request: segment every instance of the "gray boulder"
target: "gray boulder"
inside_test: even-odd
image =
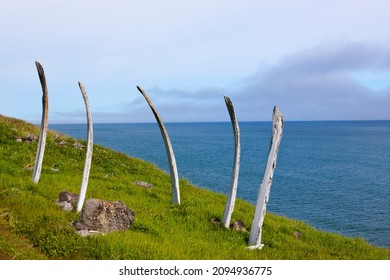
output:
[[[78,231],[97,231],[103,233],[120,230],[125,230],[131,227],[135,217],[135,213],[123,203],[119,201],[112,202],[95,199],[88,199],[84,204],[79,221],[74,222],[73,225]]]

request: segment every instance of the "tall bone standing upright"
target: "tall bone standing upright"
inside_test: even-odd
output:
[[[43,93],[42,98],[42,116],[40,129],[40,133],[37,150],[32,179],[34,183],[38,183],[40,178],[41,173],[44,154],[45,149],[47,132],[48,128],[48,92],[45,75],[44,70],[41,64],[37,60],[35,63],[38,73]]]
[[[159,126],[164,142],[168,158],[170,173],[172,193],[172,204],[180,204],[180,191],[178,174],[176,162],[173,150],[169,136],[165,127],[161,119],[153,105],[146,92],[139,86],[136,87],[144,97],[146,101],[151,109]]]
[[[256,208],[252,225],[248,244],[250,249],[260,249],[265,245],[261,243],[262,231],[262,227],[265,217],[267,204],[269,199],[269,195],[273,177],[274,171],[276,167],[277,156],[281,141],[284,124],[283,117],[279,109],[275,106],[273,111],[272,132],[272,138],[270,146],[269,154],[263,178],[259,191],[257,200],[256,204]]]
[[[78,82],[84,101],[86,109],[87,119],[88,130],[87,141],[86,156],[85,163],[80,191],[80,192],[77,204],[77,212],[80,212],[82,209],[86,195],[91,165],[93,150],[93,127],[92,116],[90,110],[88,98],[86,91],[82,83]]]
[[[227,201],[225,206],[224,213],[222,221],[223,225],[227,228],[229,228],[232,213],[234,209],[236,197],[238,181],[239,172],[240,164],[240,131],[237,119],[235,113],[233,104],[229,97],[224,96],[225,101],[230,117],[233,129],[235,147],[234,162],[232,174],[232,178],[229,192]]]

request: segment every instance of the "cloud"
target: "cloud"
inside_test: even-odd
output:
[[[366,118],[390,118],[383,108],[388,105],[389,69],[389,53],[385,48],[389,45],[388,26],[389,19],[384,0],[376,0],[365,3],[353,1],[301,1],[297,3],[282,1],[250,1],[244,4],[238,1],[210,1],[206,4],[199,1],[136,1],[70,0],[62,2],[45,0],[29,1],[13,0],[0,8],[0,25],[7,27],[2,29],[0,77],[0,109],[3,113],[26,119],[40,118],[40,88],[33,60],[41,61],[47,75],[50,98],[50,119],[64,117],[61,112],[76,117],[67,121],[77,121],[84,115],[83,104],[77,86],[79,80],[85,84],[96,121],[154,121],[149,109],[134,87],[139,84],[147,90],[164,120],[173,121],[228,120],[222,96],[227,93],[232,99],[241,120],[269,120],[273,105],[278,104],[289,119]],[[306,48],[330,40],[349,40],[371,43],[384,49],[362,43],[324,44]],[[258,61],[272,65],[253,73]],[[73,115],[79,111],[79,117]],[[247,79],[238,80],[250,75]]]
[[[223,97],[226,91],[218,88],[206,88],[199,90],[193,91],[181,89],[163,89],[156,86],[151,88],[143,88],[147,93],[153,104],[164,122],[187,122],[210,121],[229,121]],[[146,101],[138,91],[134,90],[134,94],[138,94],[133,100],[120,103],[114,106],[109,107],[104,110],[92,110],[92,116],[94,123],[113,123],[134,122],[138,123],[147,122],[156,122],[153,114]],[[51,114],[56,123],[65,123],[71,121],[77,123],[82,123],[86,121],[86,117],[85,110],[80,109],[69,112],[56,111]]]
[[[203,88],[197,91],[174,89],[163,89],[156,87],[149,89],[150,97],[163,118],[167,121],[229,121],[222,95],[229,95],[235,104],[237,117],[243,121],[266,121],[271,120],[273,106],[277,104],[284,113],[287,120],[345,120],[368,119],[390,119],[390,113],[388,109],[390,105],[390,51],[360,43],[349,43],[344,45],[332,44],[322,44],[287,56],[277,64],[258,71],[253,75],[237,83],[233,90],[222,88]],[[140,97],[130,104],[126,104],[130,108],[138,107],[132,114],[137,121],[139,116],[145,117],[144,111],[147,106],[144,99]],[[381,88],[372,88],[368,81],[360,78],[368,73],[372,76],[380,76],[388,84]],[[150,112],[147,121],[154,121]]]
[[[277,103],[290,119],[296,120],[371,119],[390,119],[389,109],[390,89],[389,85],[377,90],[355,77],[357,73],[387,73],[387,80],[390,85],[390,52],[360,43],[351,43],[340,46],[328,45],[320,45],[291,55],[283,59],[277,64],[265,71],[259,71],[249,78],[245,79],[243,87],[234,93],[234,98],[238,100],[237,104],[243,108],[241,112],[244,119],[264,119],[273,106]],[[256,117],[255,112],[259,112]]]
[[[283,72],[283,70],[288,72],[292,69],[300,74],[319,73],[319,74],[362,70],[360,69],[374,68],[372,69],[390,68],[390,53],[382,49],[357,42],[358,43],[348,43],[343,45],[333,44],[323,44],[307,49],[286,57],[278,68],[279,71]]]
[[[333,44],[322,44],[287,56],[274,65],[269,66],[265,69],[260,69],[251,76],[232,84],[232,89],[219,87],[204,87],[197,90],[174,88],[166,89],[156,86],[144,87],[164,122],[230,121],[223,99],[224,94],[230,96],[234,104],[238,119],[242,121],[271,121],[273,106],[278,105],[283,113],[286,120],[344,120],[375,119],[390,119],[390,52],[386,50],[361,43],[348,43],[343,45]],[[144,98],[134,88],[133,99],[93,113],[95,122],[155,122],[154,117]],[[81,121],[85,113],[80,111],[80,113],[71,113],[67,116]],[[375,85],[370,85],[371,81],[375,81]],[[383,85],[378,88],[377,84]]]
[[[225,118],[223,95],[227,93],[225,90],[218,88],[205,88],[195,91],[180,89],[170,89],[166,90],[158,87],[154,87],[149,89],[145,89],[163,121],[168,122],[178,122],[215,121],[222,121],[229,120]],[[154,122],[154,117],[149,107],[143,97],[139,93],[139,96],[131,102],[123,104],[120,107],[122,112],[127,112],[130,119],[136,122]]]

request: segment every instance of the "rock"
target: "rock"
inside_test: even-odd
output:
[[[63,208],[63,210],[68,212],[72,211],[75,207],[78,199],[78,196],[75,194],[71,193],[67,191],[61,191],[58,198],[56,201],[56,205],[57,205]]]
[[[32,134],[28,134],[26,138],[25,137],[25,141],[32,142],[34,142],[38,140],[38,137],[36,135]]]
[[[38,137],[36,135],[32,134],[28,134],[26,137],[17,137],[16,140],[18,142],[26,142],[30,143],[34,142],[38,140]]]
[[[295,231],[297,232],[294,232],[294,236],[299,239],[303,237],[303,233],[299,231]]]
[[[82,150],[86,147],[84,145],[78,142],[74,142],[73,145],[74,147],[78,149]]]
[[[82,235],[82,233],[80,232],[84,231],[88,231],[88,227],[82,222],[78,221],[74,221],[73,223],[72,221],[72,226],[77,230],[80,235]]]
[[[6,219],[9,215],[9,212],[7,212],[7,209],[0,209],[0,219],[4,219],[2,218]]]
[[[119,230],[124,230],[130,228],[134,220],[135,216],[134,212],[121,202],[117,201],[113,202],[96,199],[88,199],[85,203],[82,210],[80,220],[73,223],[73,225],[77,230],[82,231],[80,230],[97,231],[103,233]]]
[[[58,144],[58,145],[62,146],[68,143],[64,140],[62,140],[56,144]]]
[[[247,229],[246,229],[244,224],[242,220],[241,221],[240,219],[236,221],[231,224],[230,227],[232,230],[237,231],[247,232]]]
[[[70,202],[77,202],[78,198],[78,195],[72,193],[67,191],[63,191],[59,193],[59,196],[58,201],[61,202],[65,202],[63,201]]]
[[[65,211],[69,212],[73,210],[74,209],[74,205],[73,204],[66,201],[59,202],[57,198],[55,204],[59,206]]]
[[[78,234],[83,237],[90,236],[90,235],[103,234],[97,231],[89,230],[80,230],[76,232],[78,233]]]
[[[213,217],[210,221],[211,224],[215,225],[219,225],[221,221],[220,220],[220,219],[214,217],[214,219]]]
[[[32,171],[34,169],[34,165],[33,164],[29,164],[25,166],[24,169],[28,171]]]
[[[59,204],[62,206],[63,210],[69,212],[73,210],[74,208],[74,207],[71,203],[67,202],[63,202]]]
[[[144,187],[148,189],[152,189],[153,188],[153,184],[148,183],[141,181],[137,181],[139,180],[135,181],[134,180],[134,184],[138,186]]]

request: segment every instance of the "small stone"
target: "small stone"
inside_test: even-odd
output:
[[[67,191],[63,191],[59,193],[58,201],[61,202],[74,202],[78,200],[78,195],[72,193]]]
[[[32,134],[28,134],[25,138],[22,138],[23,141],[31,143],[32,142],[34,142],[38,140],[38,137],[36,135]]]
[[[247,229],[246,229],[244,224],[242,220],[241,221],[240,219],[236,221],[231,224],[230,227],[233,230],[238,231],[247,232]]]
[[[74,142],[73,145],[74,147],[81,150],[85,148],[86,147],[82,144],[78,142]]]
[[[74,209],[78,199],[78,196],[75,194],[71,193],[67,191],[63,191],[59,193],[59,196],[56,201],[55,204],[61,207],[63,210],[69,212],[74,210],[72,209]]]
[[[303,236],[303,233],[298,231],[296,231],[295,233],[294,231],[294,236],[299,239],[300,238],[304,237]]]
[[[69,212],[73,210],[74,208],[72,204],[68,202],[65,201],[59,202],[58,198],[55,202],[56,205],[59,206],[65,211]]]
[[[10,214],[7,212],[4,212],[0,213],[0,218],[5,218]]]
[[[68,143],[64,140],[60,140],[62,141],[58,142],[59,143],[57,144],[62,146]]]
[[[211,224],[216,225],[220,224],[220,219],[214,217],[214,219],[213,217],[210,221]]]
[[[64,202],[59,202],[56,204],[62,207],[64,211],[69,212],[70,212],[74,209],[74,205],[73,207],[72,203],[67,202],[63,201]]]
[[[84,237],[92,235],[101,234],[102,234],[102,233],[98,231],[88,230],[78,230],[77,232],[80,236]]]
[[[79,221],[74,221],[72,224],[73,228],[74,226],[78,232],[84,231],[88,231],[88,230],[87,226],[83,223]]]
[[[31,164],[29,164],[25,166],[24,169],[28,171],[32,171],[34,168],[35,167]]]
[[[17,137],[14,139],[18,142],[27,142],[29,143],[34,142],[38,140],[38,137],[36,135],[32,134],[29,134],[25,137]]]
[[[141,181],[137,181],[139,180],[135,181],[134,180],[134,184],[138,186],[145,187],[143,188],[151,189],[153,188],[153,184],[148,183]]]

